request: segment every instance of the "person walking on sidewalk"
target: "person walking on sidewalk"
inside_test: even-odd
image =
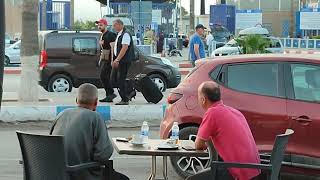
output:
[[[112,86],[110,81],[112,68],[111,64],[111,60],[113,56],[112,54],[113,54],[111,47],[113,47],[113,43],[115,42],[116,38],[116,34],[106,29],[107,23],[108,22],[104,19],[100,19],[99,21],[96,21],[98,28],[102,33],[100,41],[101,50],[101,54],[99,63],[100,67],[100,79],[106,93],[106,97],[105,98],[100,100],[100,102],[113,102],[113,99],[117,97],[114,93],[114,90]]]
[[[194,35],[192,37],[190,43],[190,47],[189,51],[191,58],[191,62],[193,66],[194,68],[195,66],[195,61],[199,59],[205,58],[206,57],[205,52],[205,47],[203,42],[201,38],[201,35],[202,37],[206,28],[201,24],[200,24],[196,26],[196,31]]]
[[[115,43],[114,52],[114,60],[112,63],[113,72],[112,75],[112,79],[115,79],[118,86],[118,90],[121,97],[121,101],[118,103],[115,104],[117,105],[128,105],[131,98],[131,93],[133,92],[128,92],[128,90],[126,80],[129,68],[131,64],[131,61],[134,60],[134,47],[132,37],[130,33],[128,32],[124,26],[123,22],[119,19],[118,19],[113,22],[113,27],[118,33]]]

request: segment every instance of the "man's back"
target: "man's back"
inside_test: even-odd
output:
[[[250,129],[244,116],[237,110],[233,108],[226,106],[221,102],[217,102],[207,111],[204,118],[199,130],[198,135],[201,138],[206,140],[211,137],[215,147],[222,159],[226,162],[258,163],[260,162],[258,151],[253,137]],[[240,169],[234,168],[229,171],[233,177],[241,180],[244,179],[248,179],[254,177],[260,173],[258,170],[250,169]]]
[[[101,162],[105,162],[109,159],[113,152],[113,148],[111,143],[104,123],[99,114],[93,111],[84,108],[78,107],[78,108],[66,110],[58,116],[54,125],[51,131],[53,135],[63,135],[65,142],[65,147],[68,161],[68,165],[74,165],[82,163],[96,161]],[[99,171],[94,171],[84,171],[76,175],[71,179],[76,180],[92,180],[99,179]]]

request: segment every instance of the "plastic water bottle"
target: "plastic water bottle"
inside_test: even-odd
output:
[[[176,145],[178,143],[179,137],[179,129],[178,122],[174,122],[172,127],[171,132],[172,132],[171,139],[176,141]]]
[[[144,143],[146,143],[148,141],[149,131],[149,127],[147,122],[145,121],[144,121],[141,128],[141,137]]]

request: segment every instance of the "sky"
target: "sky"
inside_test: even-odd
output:
[[[95,0],[75,0],[75,19],[78,20],[84,20],[82,21],[91,20],[96,20],[100,18],[101,17],[100,4]],[[197,3],[201,1],[199,0],[195,0],[195,14],[198,15],[200,14],[200,3]],[[185,8],[188,12],[190,8],[190,0],[182,0],[182,6],[185,7]],[[208,15],[209,11],[209,5],[211,5],[215,3],[215,0],[206,0],[206,12]],[[105,14],[103,11],[102,14]]]

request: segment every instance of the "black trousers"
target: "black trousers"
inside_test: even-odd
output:
[[[127,102],[129,101],[129,99],[128,97],[130,92],[128,92],[127,87],[126,80],[129,68],[130,68],[131,63],[120,63],[117,69],[114,69],[113,68],[111,77],[113,81],[117,85],[120,96],[122,100],[122,101]]]
[[[106,96],[111,95],[115,92],[114,91],[111,81],[111,77],[112,67],[110,62],[105,60],[101,60],[100,65],[100,79],[103,86],[106,92]]]

